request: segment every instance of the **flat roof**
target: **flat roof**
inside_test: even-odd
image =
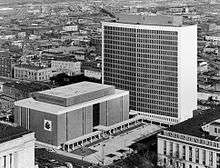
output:
[[[96,83],[84,81],[85,82],[81,82],[64,86],[59,87],[48,90],[37,92],[45,95],[49,95],[63,98],[67,98],[74,97],[88,93],[100,90],[111,87],[113,86],[109,85],[108,85]]]
[[[0,143],[6,142],[12,140],[23,136],[23,135],[31,133],[32,132],[21,127],[15,127],[8,124],[0,123]]]
[[[162,15],[144,15],[124,14],[120,14],[116,16],[116,22],[121,23],[136,24],[149,25],[166,26],[175,26],[179,27],[183,25],[183,17],[181,16]]]
[[[167,128],[166,130],[178,133],[189,135],[201,138],[208,139],[214,141],[219,141],[215,139],[217,137],[209,135],[209,133],[202,130],[202,126],[214,121],[218,119],[220,119],[220,107],[215,108],[217,109],[210,109],[206,110],[201,114],[189,119],[185,121],[170,127],[171,128]]]
[[[67,112],[72,111],[95,104],[110,100],[116,98],[126,95],[129,95],[129,91],[126,91],[115,89],[115,93],[113,94],[102,97],[89,101],[76,104],[69,106],[65,106],[54,104],[38,101],[32,98],[29,98],[17,101],[15,103],[16,106],[23,107],[31,109],[38,111],[52,114],[57,115],[63,114]]]
[[[13,66],[15,67],[28,69],[35,70],[47,69],[48,67],[47,68],[39,66],[37,66],[26,64],[19,64],[17,65]]]

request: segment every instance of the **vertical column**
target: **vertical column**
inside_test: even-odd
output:
[[[199,148],[199,164],[203,164],[203,149]]]
[[[185,157],[186,159],[185,160],[189,161],[189,146],[187,145],[185,145],[186,153],[185,152]]]
[[[15,163],[14,165],[15,159],[15,153],[11,153],[10,158],[11,156],[11,168],[16,168]]]
[[[4,161],[3,157],[4,156],[0,157],[0,167],[3,167],[4,163]]]
[[[192,148],[192,162],[195,162],[195,158],[196,160],[195,155],[195,147],[191,146]]]
[[[10,155],[8,155],[10,154],[6,155],[6,168],[11,168],[11,166]]]
[[[216,161],[217,163],[216,153],[217,152],[213,151],[213,167],[217,167]]]

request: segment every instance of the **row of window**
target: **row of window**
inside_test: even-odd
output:
[[[138,94],[137,92],[138,97],[140,97],[144,98],[149,96],[149,94],[153,96],[156,95],[166,96],[171,97],[178,97],[178,96],[177,92],[169,92],[165,90],[155,90],[143,88],[141,88],[139,86],[138,90]]]
[[[104,54],[106,58],[107,54],[109,55],[113,54],[126,55],[126,56],[132,54],[132,56],[136,56],[136,54],[140,57],[144,57],[148,58],[150,56],[166,56],[173,57],[171,56],[177,57],[177,51],[167,51],[154,49],[144,48],[139,48],[126,47],[129,48],[133,48],[129,50],[118,50],[118,47],[117,49],[115,45],[113,49],[111,45],[106,44],[104,48]],[[157,59],[156,57],[155,59]]]
[[[1,168],[13,168],[13,164],[12,161],[13,163],[12,159],[13,161],[12,154],[10,154],[8,155],[6,157],[6,155],[2,157],[0,157],[0,162],[4,164],[0,165],[3,167]],[[9,157],[9,160],[6,158]],[[4,161],[1,161],[2,160]]]
[[[153,70],[166,71],[177,72],[177,67],[175,66],[171,67],[173,66],[156,65],[152,64],[153,65],[149,64],[145,64],[145,66],[141,68],[143,68],[142,72],[144,72],[144,69],[147,69],[145,70],[149,69]],[[103,64],[108,67],[105,68],[106,72],[108,68],[111,71],[113,71],[114,68],[117,69],[119,68],[120,69],[116,71],[118,72],[120,73],[123,70],[133,70],[131,69],[135,70],[136,67],[132,66],[126,66],[119,64],[115,64],[105,63]]]
[[[156,109],[159,108],[157,109],[162,109],[159,107],[166,107],[170,108],[175,109],[177,110],[178,106],[177,101],[176,103],[163,101],[157,100],[159,101],[155,104],[148,103],[145,98],[143,98],[137,97],[136,100],[137,100],[137,104],[140,104],[142,108],[143,107],[144,107]]]
[[[146,84],[142,85],[143,84],[138,82],[137,85],[137,93],[140,93],[140,95],[143,89],[157,90],[161,91],[174,92],[176,93],[178,91],[178,87],[165,86],[159,85],[144,85]]]
[[[173,35],[178,35],[178,32],[176,31],[160,30],[143,29],[130,28],[122,27],[108,26],[104,26],[104,29],[106,32],[115,31],[129,32],[129,33],[138,31],[136,32],[140,33],[153,34]]]
[[[163,153],[164,155],[168,155],[174,158],[186,160],[200,164],[206,165],[213,166],[213,151],[208,151],[204,149],[196,148],[194,148],[195,152],[194,153],[195,156],[193,157],[193,148],[192,146],[188,146],[188,152],[186,152],[187,148],[187,146],[183,145],[180,146],[178,143],[169,142],[165,140],[164,139],[163,148]],[[220,168],[220,154],[217,153],[216,162],[217,160],[217,168]],[[209,159],[209,163],[206,163],[207,159],[206,158],[208,154]],[[167,149],[169,145],[169,152]],[[188,157],[186,157],[186,154],[188,154]],[[174,144],[175,146],[175,152],[174,149]],[[180,154],[181,153],[182,153],[181,157]],[[199,155],[202,154],[202,156]],[[194,158],[194,160],[192,159]],[[181,152],[180,151],[181,149]]]
[[[130,40],[130,38],[115,37],[111,37],[107,38],[107,36],[104,40],[104,44],[109,44],[122,45],[135,47],[146,48],[147,46],[147,44],[153,44],[162,45],[166,45],[177,46],[177,44],[178,44],[176,40],[158,40],[157,38],[157,40],[153,38],[152,40],[151,38],[145,39],[140,39],[142,38],[136,39],[136,41],[133,40],[135,39]]]
[[[161,45],[146,44],[145,47],[141,48],[128,46],[111,43],[108,43],[108,47],[105,46],[105,48],[113,49],[129,51],[133,51],[142,52],[146,50],[147,49],[161,50],[168,51],[177,51],[178,47],[177,46]],[[129,48],[131,49],[128,49]]]
[[[140,42],[144,43],[145,39],[153,39],[160,40],[173,41],[177,41],[178,39],[178,37],[176,36],[160,35],[148,34],[130,34],[117,32],[116,31],[113,35],[112,32],[104,32],[104,39],[108,39],[122,41]]]
[[[138,103],[137,104],[137,108],[136,106],[137,111],[141,111],[142,112],[154,114],[159,115],[171,117],[176,117],[177,119],[178,115],[177,109],[166,107],[157,107],[157,109],[153,109],[152,107],[148,108],[146,107],[142,107],[142,105]]]
[[[138,81],[140,82],[144,82],[146,78],[151,79],[157,79],[166,81],[177,82],[177,77],[165,76],[167,75],[163,76],[165,75],[153,74],[148,73],[150,74],[138,73],[137,72]]]

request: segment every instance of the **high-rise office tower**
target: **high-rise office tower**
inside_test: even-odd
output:
[[[174,124],[183,121],[192,116],[192,111],[197,107],[197,25],[184,25],[180,16],[156,16],[122,15],[117,18],[115,22],[102,22],[102,51],[103,65],[102,70],[103,74],[103,83],[113,85],[121,89],[130,91],[130,109],[139,113],[147,116],[150,120],[170,124]]]

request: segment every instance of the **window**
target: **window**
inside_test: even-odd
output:
[[[6,168],[6,163],[7,165],[6,160],[6,156],[3,156],[3,160],[4,158],[3,163],[3,168]]]
[[[10,156],[10,168],[12,168],[12,161],[13,157],[12,159],[12,154],[8,155]]]
[[[163,150],[164,148],[163,152],[165,156],[166,154],[167,146],[167,142],[165,140],[164,142],[164,145],[163,148],[164,146]]]
[[[216,156],[216,168],[220,168],[220,153],[217,153]]]
[[[199,149],[197,147],[195,150],[195,157],[196,161],[195,159],[196,163],[199,163]]]
[[[217,133],[218,132],[217,128],[214,128],[214,132]]]
[[[183,150],[182,157],[185,161],[186,157],[186,147],[187,146],[183,145]]]
[[[179,144],[176,144],[176,157],[179,158]]]
[[[173,142],[170,142],[170,156],[173,156]]]
[[[202,161],[203,165],[206,165],[206,151],[204,149],[202,152],[203,155],[202,158],[203,156]]]
[[[209,166],[213,166],[213,152],[211,150],[209,153]]]
[[[182,168],[185,168],[185,163],[182,163]]]
[[[189,146],[189,161],[192,161],[192,148],[193,147]]]

